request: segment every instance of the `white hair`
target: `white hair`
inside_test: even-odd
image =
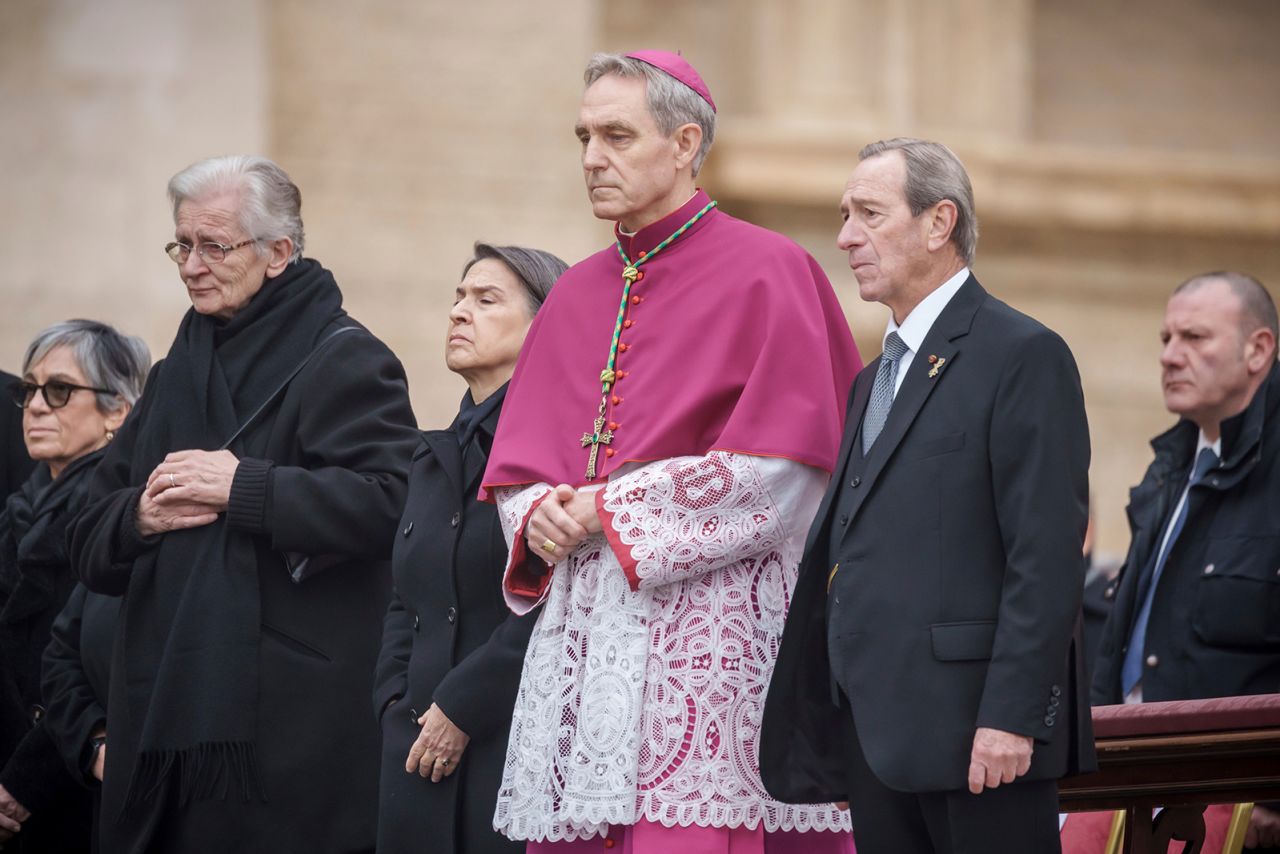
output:
[[[259,156],[229,155],[206,159],[188,166],[170,179],[168,189],[175,219],[182,202],[201,200],[227,191],[238,196],[238,218],[246,234],[255,241],[255,247],[260,255],[265,254],[267,242],[288,237],[293,243],[292,263],[302,257],[304,241],[300,191],[283,169],[271,160]]]

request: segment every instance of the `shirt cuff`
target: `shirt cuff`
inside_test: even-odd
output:
[[[233,478],[228,502],[227,521],[230,527],[250,533],[267,533],[266,518],[270,496],[271,472],[274,465],[271,461],[251,458],[241,458]]]

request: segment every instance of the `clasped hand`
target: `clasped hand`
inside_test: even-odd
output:
[[[136,523],[139,532],[145,537],[170,531],[210,525],[228,507],[231,485],[240,461],[229,450],[211,451],[187,450],[168,454],[151,474],[138,504]]]
[[[405,768],[407,773],[417,772],[424,778],[429,777],[434,784],[455,772],[461,757],[469,742],[469,736],[450,721],[441,709],[434,702],[426,713],[417,718],[422,728],[414,742],[408,755]]]
[[[0,784],[0,843],[11,838],[21,830],[21,826],[30,816],[29,811],[9,793],[5,787]]]
[[[595,491],[576,490],[567,484],[560,484],[553,489],[534,510],[525,526],[525,534],[530,550],[550,566],[561,560],[590,535],[602,531],[602,525],[595,508]],[[548,543],[555,545],[554,550],[545,547]]]

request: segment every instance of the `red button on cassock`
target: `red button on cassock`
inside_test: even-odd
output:
[[[606,448],[606,457],[613,457],[616,452],[613,448]]]
[[[611,399],[612,404],[615,406],[621,405],[623,403],[623,399],[618,396],[614,395]]]
[[[616,422],[609,422],[608,427],[609,431],[614,431],[618,430],[620,425]]]
[[[611,838],[606,838],[604,841],[604,847],[607,849],[611,849],[615,847],[616,841]]]
[[[626,343],[620,343],[618,348],[620,352],[625,352],[629,350],[630,346]]]
[[[626,319],[623,324],[624,328],[629,329],[633,327],[634,321],[630,319]]]
[[[644,300],[638,295],[634,295],[630,298],[633,305],[637,305]]]

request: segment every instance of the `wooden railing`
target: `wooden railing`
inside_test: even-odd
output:
[[[1062,780],[1059,790],[1062,811],[1126,810],[1123,850],[1126,854],[1164,854],[1171,840],[1189,841],[1188,851],[1199,850],[1205,835],[1202,813],[1208,804],[1280,801],[1280,694],[1097,707],[1093,711],[1099,771]],[[1153,821],[1150,815],[1153,807],[1163,808]]]

